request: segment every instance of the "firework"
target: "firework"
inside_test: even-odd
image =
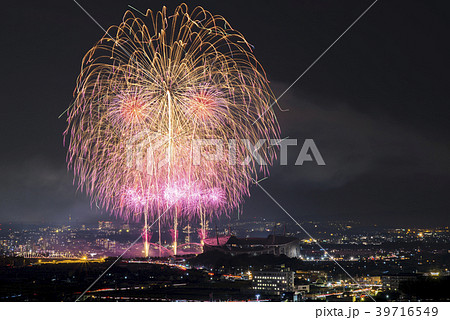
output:
[[[198,6],[190,13],[186,5],[180,5],[171,16],[165,10],[155,13],[148,10],[145,15],[127,11],[120,25],[110,27],[104,37],[85,55],[74,93],[75,102],[68,112],[68,126],[63,136],[70,138],[67,156],[68,167],[74,171],[78,187],[88,193],[94,203],[125,219],[158,219],[164,211],[169,210],[161,219],[164,223],[177,224],[179,219],[191,220],[199,218],[203,227],[212,214],[221,215],[237,207],[249,193],[252,178],[267,174],[267,166],[259,166],[241,139],[247,139],[253,146],[261,139],[278,139],[279,131],[275,116],[270,106],[273,97],[263,70],[254,56],[250,45],[240,33],[231,27],[223,17],[215,16]],[[201,163],[195,163],[194,143],[207,140],[221,142],[222,157],[219,162],[202,159]],[[265,147],[258,150],[263,161],[270,164],[275,156],[274,149]],[[216,147],[207,145],[202,147],[205,152]],[[247,165],[241,165],[242,160],[249,158]],[[178,234],[175,226],[174,243]]]

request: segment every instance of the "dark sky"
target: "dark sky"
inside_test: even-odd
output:
[[[381,0],[280,100],[280,106],[291,111],[277,113],[283,135],[303,141],[306,137],[314,139],[326,163],[326,167],[307,162],[302,166],[276,166],[262,185],[297,219],[352,219],[367,223],[394,225],[448,225],[450,201],[449,96],[450,12],[443,1],[395,1]],[[0,21],[2,70],[1,74],[0,173],[0,222],[12,221],[32,223],[65,221],[69,214],[81,221],[96,220],[102,213],[98,210],[91,210],[89,200],[72,186],[72,174],[66,170],[62,133],[66,124],[64,118],[57,118],[70,104],[82,57],[104,33],[72,0],[56,1],[14,1],[3,7]],[[274,1],[241,1],[224,1],[186,2],[191,9],[198,4],[215,14],[221,14],[255,46],[255,55],[265,68],[275,93],[282,93],[372,2],[363,0],[324,1],[320,0]],[[171,1],[91,1],[79,0],[80,4],[104,27],[119,23],[129,3],[142,11],[148,8],[157,11],[165,4],[171,12],[178,3]],[[252,197],[245,201],[244,214],[286,220],[285,215],[256,187],[252,187]],[[294,162],[301,147],[292,147],[290,162]]]

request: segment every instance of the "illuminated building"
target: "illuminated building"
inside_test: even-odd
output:
[[[96,244],[96,245],[105,249],[110,250],[114,250],[116,247],[116,242],[109,239],[103,238],[99,238],[95,240]]]
[[[99,220],[98,225],[99,230],[109,230],[113,229],[113,225],[112,221],[100,221]]]
[[[310,291],[310,285],[298,285],[296,288],[296,292],[301,293],[309,293]]]
[[[280,270],[254,271],[253,276],[252,289],[258,292],[270,294],[274,294],[279,295],[284,292],[294,292],[294,273],[288,269],[282,269]]]

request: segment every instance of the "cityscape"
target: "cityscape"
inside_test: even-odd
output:
[[[2,224],[0,228],[1,280],[0,301],[73,301],[113,262],[120,256],[119,260],[98,283],[84,294],[83,301],[370,301],[371,296],[377,301],[448,301],[450,297],[447,291],[450,280],[450,233],[448,227],[422,228],[390,228],[378,226],[366,226],[354,221],[321,222],[305,221],[302,225],[314,239],[308,236],[293,223],[270,221],[264,219],[232,220],[228,223],[207,227],[208,234],[203,247],[198,243],[199,239],[186,225],[179,235],[185,240],[176,256],[168,254],[172,244],[168,235],[162,234],[162,251],[156,246],[145,259],[143,241],[131,246],[142,231],[142,225],[106,220],[90,225],[73,223],[70,216],[65,225],[51,226]]]
[[[0,126],[0,302],[2,316],[73,320],[85,316],[120,319],[161,316],[186,320],[203,318],[226,319],[344,319],[348,320],[413,319],[450,320],[450,157],[449,102],[450,12],[447,1],[312,0],[250,1],[164,0],[31,1],[9,2],[2,9],[2,68]]]

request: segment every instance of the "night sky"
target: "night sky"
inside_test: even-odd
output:
[[[276,166],[262,185],[297,219],[335,220],[352,219],[364,223],[403,226],[425,226],[448,225],[450,201],[449,58],[450,11],[444,5],[446,1],[394,1],[380,0],[278,103],[287,112],[276,111],[283,137],[314,140],[326,163],[324,167],[311,162],[300,166],[293,166],[301,146],[289,148],[289,166]],[[65,117],[57,118],[70,105],[82,57],[104,33],[72,0],[56,1],[12,1],[3,7],[0,21],[2,74],[1,78],[0,169],[0,222],[47,223],[62,223],[71,214],[73,219],[81,222],[94,221],[109,214],[90,207],[89,200],[72,185],[72,173],[67,171],[62,133],[66,126]],[[320,0],[276,1],[187,1],[189,8],[201,5],[212,13],[222,15],[255,46],[254,53],[266,70],[272,87],[276,94],[284,91],[373,1],[360,0],[324,1]],[[158,12],[165,4],[170,12],[180,3],[172,1],[91,1],[79,0],[80,4],[104,27],[120,23],[129,3],[143,12],[148,8]],[[252,196],[244,203],[244,215],[249,218],[256,216],[285,221],[287,216],[255,185],[251,190]]]

